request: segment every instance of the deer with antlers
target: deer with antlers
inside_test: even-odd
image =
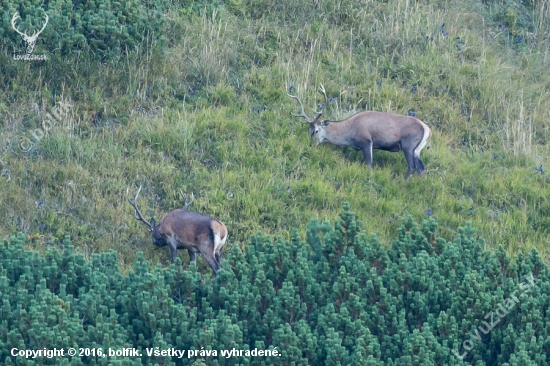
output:
[[[339,121],[319,120],[327,104],[327,97],[325,89],[321,83],[320,90],[324,96],[324,103],[319,111],[313,111],[317,114],[311,120],[305,112],[303,104],[298,96],[287,94],[288,96],[297,100],[301,108],[301,113],[293,116],[305,118],[303,124],[308,123],[311,141],[316,140],[316,145],[326,142],[341,146],[349,146],[356,150],[362,151],[366,164],[372,168],[372,149],[378,149],[392,152],[403,151],[408,165],[408,169],[405,179],[409,178],[415,171],[420,175],[425,174],[425,168],[420,158],[420,153],[431,135],[431,130],[425,123],[414,117],[383,112],[369,111],[358,112],[344,120]]]
[[[216,276],[217,272],[221,267],[220,261],[221,261],[220,253],[228,237],[228,231],[225,225],[221,222],[211,217],[201,213],[186,210],[195,198],[192,194],[191,200],[187,201],[185,193],[181,192],[184,202],[183,208],[172,210],[158,226],[152,218],[150,223],[144,219],[136,203],[137,199],[142,187],[140,186],[133,201],[129,198],[127,189],[126,196],[129,202],[134,207],[134,215],[135,219],[144,223],[149,227],[154,245],[161,247],[168,245],[171,253],[173,263],[177,255],[177,249],[187,249],[191,261],[196,261],[196,253],[201,253],[213,271],[212,277]]]
[[[45,22],[42,28],[38,31],[33,33],[33,35],[29,36],[24,32],[19,31],[16,26],[16,20],[21,18],[18,12],[15,12],[12,18],[11,23],[12,27],[17,33],[21,35],[23,39],[27,44],[27,54],[31,54],[33,51],[38,37],[42,32],[45,28],[48,23],[49,18],[47,14],[45,14]]]

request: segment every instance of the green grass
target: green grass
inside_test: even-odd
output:
[[[472,0],[461,3],[394,0],[360,6],[355,1],[319,2],[319,9],[289,1],[277,2],[269,12],[261,13],[261,1],[241,0],[201,10],[174,7],[167,16],[165,49],[152,40],[104,65],[82,56],[49,59],[44,65],[13,61],[5,66],[0,99],[0,163],[5,175],[0,178],[0,237],[19,230],[34,238],[33,250],[60,242],[69,233],[78,250],[87,253],[118,249],[123,266],[131,263],[137,251],[144,250],[148,258],[167,263],[169,250],[153,248],[146,228],[135,220],[125,197],[126,188],[144,187],[138,202],[144,215],[160,220],[171,210],[182,205],[179,190],[196,195],[192,208],[222,220],[229,229],[230,245],[245,246],[250,235],[260,231],[289,238],[294,226],[305,236],[305,225],[312,217],[334,219],[344,200],[348,202],[369,231],[377,234],[384,243],[396,235],[401,220],[410,214],[419,222],[429,211],[437,218],[442,235],[449,239],[469,220],[492,248],[501,243],[513,254],[536,247],[547,259],[550,229],[549,175],[534,171],[538,165],[549,171],[550,76],[548,72],[550,30],[541,17],[548,13],[548,1],[536,1],[518,5],[504,0],[487,6]],[[310,145],[306,127],[289,114],[299,108],[285,93],[299,93],[309,114],[322,100],[316,89],[321,82],[336,101],[328,103],[326,118],[344,118],[359,110],[368,109],[405,114],[412,110],[431,127],[433,135],[422,155],[428,175],[404,180],[406,165],[403,154],[375,151],[372,171],[363,164],[361,154],[349,148]],[[20,137],[32,138],[29,131],[40,128],[44,113],[62,100],[70,101],[72,108],[28,154],[17,149]],[[11,51],[2,49],[3,58]]]

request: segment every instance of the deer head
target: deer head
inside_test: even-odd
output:
[[[303,104],[298,96],[291,95],[287,93],[288,96],[292,98],[297,100],[300,105],[301,109],[301,114],[291,114],[295,117],[303,117],[305,121],[301,123],[309,123],[309,132],[312,142],[316,134],[318,134],[321,128],[322,123],[319,122],[319,119],[323,113],[328,101],[326,93],[324,86],[320,83],[320,90],[324,96],[324,102],[321,107],[320,111],[314,111],[315,115],[312,120],[306,115]]]

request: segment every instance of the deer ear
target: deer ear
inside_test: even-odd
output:
[[[330,121],[329,120],[325,120],[321,122],[321,125],[325,127],[328,126],[328,125]]]

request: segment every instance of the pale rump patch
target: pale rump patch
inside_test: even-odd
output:
[[[214,252],[218,252],[218,247],[221,251],[221,247],[223,247],[227,238],[227,235],[223,235],[225,236],[222,239],[221,235],[222,234],[219,230],[214,236]]]
[[[421,124],[424,130],[424,134],[422,140],[414,151],[414,153],[415,157],[419,158],[421,150],[424,148],[431,134],[430,128],[424,123],[420,121],[419,121]]]

